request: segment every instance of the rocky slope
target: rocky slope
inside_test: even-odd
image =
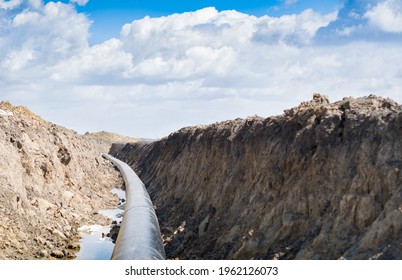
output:
[[[118,204],[118,197],[111,194],[110,190],[120,183],[117,172],[100,156],[99,146],[92,140],[84,137],[72,131],[45,121],[24,107],[16,107],[6,102],[0,102],[0,259],[36,259],[73,258],[78,248],[76,244],[79,238],[77,228],[85,224],[101,224],[105,225],[111,223],[105,217],[97,214],[98,210],[113,207]]]
[[[93,133],[88,132],[84,134],[84,137],[89,139],[97,145],[99,150],[100,150],[104,153],[107,153],[113,143],[134,143],[139,141],[142,139],[140,139],[124,136],[114,133],[102,131],[100,132],[91,132]]]
[[[402,259],[402,117],[401,106],[391,100],[374,96],[356,99],[348,98],[331,104],[326,97],[316,94],[313,100],[287,111],[282,115],[265,119],[257,117],[224,122],[206,126],[184,128],[159,141],[112,146],[111,154],[129,163],[147,185],[156,206],[166,244],[166,251],[169,258],[195,259]]]

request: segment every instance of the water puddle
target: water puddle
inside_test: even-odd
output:
[[[106,235],[111,231],[111,226],[107,226],[93,225],[89,226],[85,225],[78,229],[81,235],[80,247],[80,251],[76,255],[76,260],[110,260],[114,247],[113,240]],[[115,209],[100,210],[99,214],[106,216],[110,218],[118,224],[121,222],[124,210],[125,194],[124,190],[118,189],[113,189],[112,193],[117,195],[120,200],[119,206]]]
[[[113,189],[112,188],[111,193],[114,194],[118,196],[120,200],[125,200],[126,196],[125,195],[125,190],[121,189]]]
[[[90,231],[83,230],[82,227],[79,230],[81,235],[80,250],[76,255],[76,260],[109,260],[111,257],[113,251],[114,245],[112,241],[113,240],[105,235],[110,231],[110,227],[105,227],[97,225],[91,227]]]

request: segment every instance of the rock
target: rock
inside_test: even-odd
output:
[[[70,163],[71,159],[71,155],[69,151],[68,151],[66,147],[62,146],[63,147],[60,147],[57,153],[57,156],[62,164],[67,165]]]
[[[51,242],[47,241],[46,240],[45,246],[46,244],[47,248],[52,249],[54,249],[54,246]]]
[[[115,242],[117,239],[118,234],[120,229],[120,226],[115,226],[111,228],[109,233],[106,236],[110,238]]]
[[[402,107],[390,99],[374,96],[359,98],[348,98],[330,104],[326,96],[314,94],[313,99],[288,110],[282,115],[268,118],[252,117],[217,123],[211,125],[184,128],[158,141],[113,145],[110,153],[130,164],[146,185],[153,199],[161,229],[166,235],[164,239],[169,258],[225,259],[398,259],[402,259],[402,172]],[[184,222],[185,226],[171,234],[168,229],[178,229]]]
[[[47,250],[42,250],[39,252],[39,256],[43,258],[47,258],[49,255]]]
[[[66,201],[67,204],[71,201],[74,196],[74,193],[70,191],[64,191],[63,194],[63,200]]]
[[[55,258],[61,259],[65,257],[65,255],[62,251],[58,250],[53,250],[50,255]]]
[[[73,228],[69,225],[68,225],[64,227],[64,231],[67,232],[73,231],[72,230]]]
[[[71,250],[78,251],[80,248],[80,244],[79,244],[73,243],[75,244],[70,244],[66,247]]]
[[[326,96],[322,95],[318,93],[315,93],[313,96],[313,101],[318,104],[329,104],[329,98]]]
[[[46,240],[42,237],[37,237],[33,239],[35,240],[33,241],[35,241],[40,245],[45,245],[46,244]]]
[[[53,235],[57,236],[63,239],[67,239],[66,235],[60,231],[56,229],[55,229],[52,231]]]
[[[36,205],[42,213],[46,213],[47,210],[51,209],[56,206],[56,205],[45,199],[41,198],[37,198]]]
[[[76,255],[72,252],[66,252],[65,258],[68,259],[72,259],[76,258]]]
[[[7,116],[13,116],[13,113],[12,112],[8,112],[4,110],[1,110],[0,108],[0,116],[4,116],[2,117]]]

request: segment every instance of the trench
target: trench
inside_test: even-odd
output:
[[[125,191],[121,189],[112,189],[111,192],[119,197],[119,204],[116,208],[112,209],[108,209],[100,210],[99,214],[103,215],[109,218],[113,221],[112,225],[108,226],[94,225],[84,225],[78,229],[80,233],[81,239],[79,243],[80,247],[79,253],[77,252],[75,260],[110,260],[112,255],[113,250],[115,245],[113,240],[109,235],[113,226],[114,227],[121,223],[123,212],[124,214],[125,196]]]

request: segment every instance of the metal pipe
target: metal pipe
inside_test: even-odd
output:
[[[109,155],[102,154],[103,157],[111,161],[120,171],[124,179],[126,186],[126,202],[123,219],[111,258],[113,260],[161,260],[166,259],[165,252],[158,222],[153,205],[144,184],[133,170],[125,163]]]

